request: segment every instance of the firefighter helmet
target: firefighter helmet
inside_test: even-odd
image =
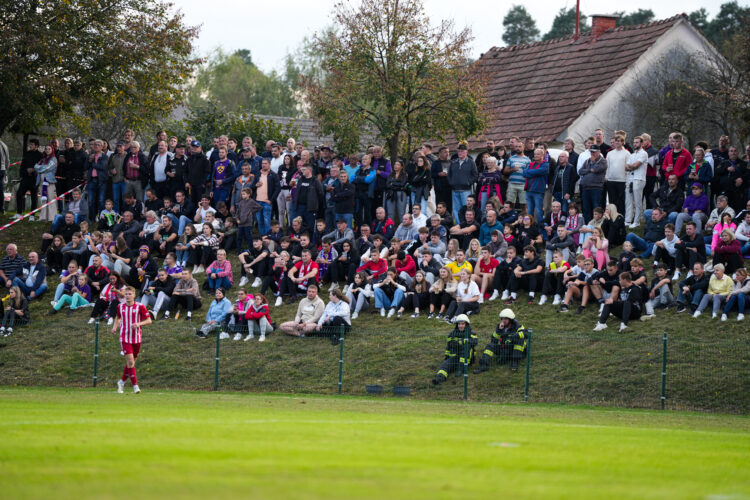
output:
[[[466,322],[464,323],[470,324],[470,321],[467,315],[463,314],[459,314],[455,319],[455,323],[462,322]]]
[[[507,318],[512,320],[515,319],[515,315],[513,311],[509,308],[505,308],[499,313],[499,317],[500,319]]]

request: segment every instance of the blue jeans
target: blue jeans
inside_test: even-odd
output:
[[[230,289],[232,285],[227,277],[218,277],[215,279],[209,276],[208,279],[209,288],[213,290],[220,287],[224,288],[226,290]]]
[[[114,183],[112,185],[113,198],[114,208],[117,213],[119,213],[122,199],[124,193],[125,193],[126,184],[123,180],[122,182]]]
[[[64,223],[64,214],[59,214],[55,216],[55,217],[52,223],[50,232],[54,235],[61,224]],[[79,224],[82,219],[79,214],[74,214],[74,223]]]
[[[213,203],[215,204],[221,201],[227,202],[226,201],[228,200],[229,196],[229,190],[226,190],[222,188],[217,188],[219,189],[214,189],[213,194]]]
[[[259,230],[259,234],[262,236],[267,235],[270,231],[270,224],[271,220],[272,206],[270,203],[262,202],[258,202],[262,209],[255,214]],[[312,227],[308,229],[312,232],[315,228],[314,221]]]
[[[192,224],[192,220],[185,216],[180,216],[180,217],[177,223],[178,229],[178,235],[182,235],[187,224]],[[174,219],[173,221],[173,225],[175,223]]]
[[[654,244],[653,242],[649,242],[634,233],[628,233],[626,237],[626,241],[630,242],[635,250],[643,250],[643,253],[639,257],[642,259],[647,258],[651,255],[653,248]]]
[[[316,225],[316,212],[308,211],[306,205],[298,205],[294,211],[294,217],[296,218],[297,216],[302,217],[304,225],[311,235],[315,229]]]
[[[378,309],[384,308],[387,309],[394,308],[398,308],[401,304],[403,300],[404,292],[400,289],[396,289],[394,295],[393,300],[390,300],[380,287],[374,290],[375,303],[375,307]]]
[[[419,203],[421,208],[422,212],[426,214],[427,206],[427,200],[423,198]],[[413,192],[410,196],[412,205],[416,204],[416,196]]]
[[[556,192],[554,193],[553,194],[553,200],[561,203],[563,213],[567,214],[569,204],[569,200],[566,200],[562,192]]]
[[[15,278],[13,281],[13,285],[18,286],[25,296],[31,300],[30,293],[35,291],[36,297],[34,298],[38,298],[48,290],[48,286],[44,283],[39,287],[35,290],[33,290],[20,278]]]
[[[176,259],[178,263],[184,262],[187,263],[189,259],[189,250],[180,250],[176,251]]]
[[[677,302],[683,304],[687,305],[688,303],[695,307],[692,308],[696,310],[700,303],[705,291],[701,290],[697,290],[695,293],[689,294],[686,297],[683,293],[681,287],[677,298]]]
[[[237,248],[239,254],[243,249],[248,249],[252,248],[253,239],[252,236],[252,226],[246,226],[242,227],[238,227],[237,242]],[[243,240],[247,240],[248,244],[247,246],[243,248],[242,244]]]
[[[603,191],[602,189],[586,189],[581,191],[581,195],[583,210],[584,221],[587,222],[593,218],[593,209],[601,206],[601,202]]]
[[[543,211],[544,193],[528,192],[526,193],[527,205],[527,213],[533,215],[537,224],[544,219]]]
[[[668,217],[668,222],[672,224],[674,224],[679,214],[676,212],[670,212],[667,217]],[[646,221],[652,220],[651,219],[651,217],[653,210],[649,209],[643,212],[644,217]]]
[[[107,185],[106,181],[100,181],[99,178],[94,178],[89,181],[88,186],[88,193],[89,213],[93,220],[95,219],[104,206]]]
[[[335,213],[335,219],[338,220],[342,219],[345,220],[349,229],[353,229],[353,214],[349,213],[350,214]]]
[[[466,201],[468,197],[472,192],[468,190],[464,191],[458,191],[454,190],[452,193],[452,198],[453,214],[455,223],[457,224],[460,222],[459,215],[459,209],[466,205]],[[387,214],[390,216],[391,214]]]
[[[737,304],[738,314],[744,314],[745,308],[746,295],[743,292],[738,294],[733,294],[727,301],[723,313],[727,315],[731,311],[735,304]]]
[[[746,256],[750,255],[750,242],[745,244],[741,247],[741,254],[744,256]]]

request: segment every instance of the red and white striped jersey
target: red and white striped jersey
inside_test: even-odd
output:
[[[130,306],[125,303],[119,304],[117,308],[117,317],[121,319],[120,332],[121,342],[126,343],[137,344],[141,343],[141,326],[133,326],[148,317],[148,312],[145,306],[137,302]]]

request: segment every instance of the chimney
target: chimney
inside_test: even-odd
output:
[[[591,31],[592,39],[596,39],[603,33],[616,27],[617,16],[607,15],[592,15],[592,24]]]

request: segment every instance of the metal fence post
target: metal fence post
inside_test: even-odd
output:
[[[93,387],[97,387],[98,371],[98,359],[99,353],[98,355],[99,345],[99,320],[97,319],[95,323],[95,349],[94,356],[93,379]]]
[[[219,375],[220,353],[220,336],[221,338],[220,332],[217,332],[215,363],[214,386],[214,391],[218,391],[219,379]]]
[[[338,394],[342,394],[343,365],[344,345],[344,339],[345,327],[340,325],[339,348],[339,363],[338,386]]]
[[[666,381],[667,359],[667,344],[668,338],[666,332],[663,335],[663,352],[661,380],[661,409],[664,410],[665,409],[666,389]]]
[[[468,324],[464,331],[464,352],[463,375],[464,381],[463,395],[463,399],[466,400],[468,399],[468,367],[470,347],[469,346],[469,329]]]
[[[526,349],[526,361],[525,382],[524,401],[527,402],[529,398],[529,392],[530,370],[530,355],[532,339],[532,329],[528,329],[528,339]]]

